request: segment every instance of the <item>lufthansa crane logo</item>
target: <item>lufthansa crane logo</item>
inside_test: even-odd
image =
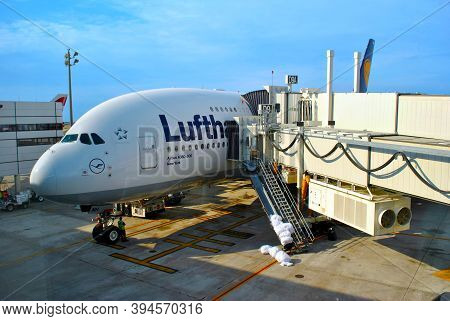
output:
[[[90,160],[89,166],[90,170],[95,174],[99,174],[103,172],[105,168],[105,164],[101,159],[97,158]]]

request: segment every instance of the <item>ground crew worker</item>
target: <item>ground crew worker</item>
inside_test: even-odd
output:
[[[128,241],[127,237],[126,236],[126,232],[125,227],[126,223],[123,220],[121,215],[119,218],[118,225],[120,232],[121,241],[126,242],[124,241]]]
[[[4,201],[7,201],[9,197],[9,194],[7,190],[3,191],[2,192],[2,197]]]

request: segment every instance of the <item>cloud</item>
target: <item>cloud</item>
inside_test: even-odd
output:
[[[171,62],[186,61],[213,56],[222,56],[227,54],[228,48],[215,41],[207,41],[209,36],[195,31],[198,25],[197,16],[194,11],[178,10],[171,8],[160,8],[155,11],[152,7],[148,6],[142,10],[137,10],[131,1],[126,7],[119,7],[135,15],[124,15],[122,11],[120,15],[109,16],[83,15],[69,18],[65,17],[62,21],[40,19],[34,21],[64,43],[86,54],[103,55],[102,59],[115,59],[130,58],[130,64],[139,57],[143,58],[156,55],[170,57]],[[22,53],[52,52],[56,46],[62,47],[55,40],[28,21],[19,19],[10,23],[0,24],[0,50],[2,55]]]

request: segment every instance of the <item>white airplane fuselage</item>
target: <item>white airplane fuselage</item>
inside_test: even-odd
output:
[[[193,89],[162,89],[138,92],[117,97],[100,104],[87,112],[73,125],[60,142],[54,145],[42,155],[33,168],[30,179],[31,186],[37,193],[55,201],[85,205],[112,203],[152,196],[156,197],[203,182],[209,178],[216,178],[231,168],[227,157],[228,144],[227,133],[228,125],[238,116],[250,116],[251,111],[247,103],[238,93],[220,91]]]

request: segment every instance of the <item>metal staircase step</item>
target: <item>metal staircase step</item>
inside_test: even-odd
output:
[[[301,212],[291,206],[296,203],[280,176],[282,174],[273,172],[273,164],[265,163],[259,160],[258,165],[260,169],[260,175],[264,184],[263,185],[268,189],[268,193],[272,199],[275,207],[278,209],[278,214],[282,217],[283,221],[291,223],[294,228],[294,232],[292,235],[295,243],[307,243],[313,241],[313,236]]]

